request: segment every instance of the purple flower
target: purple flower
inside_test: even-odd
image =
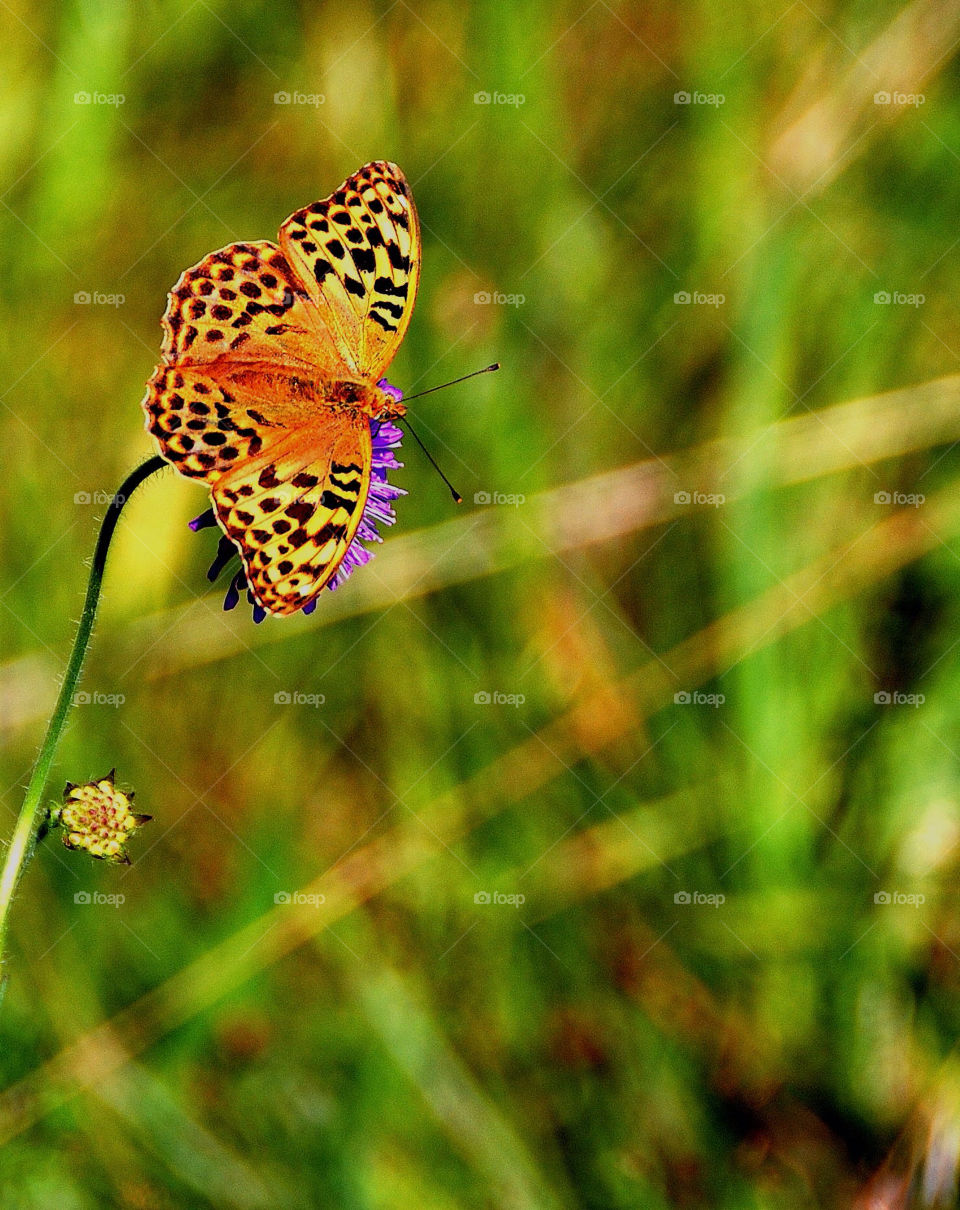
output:
[[[407,492],[388,482],[388,471],[401,467],[393,452],[401,446],[403,432],[388,420],[370,419],[372,453],[370,485],[366,502],[358,528],[335,574],[325,586],[332,591],[343,584],[357,568],[369,562],[374,554],[363,544],[383,541],[378,527],[394,525],[396,518],[392,502]],[[224,611],[235,608],[244,592],[253,609],[253,621],[259,624],[267,613],[256,601],[246,582],[245,572],[242,566],[232,574],[223,605]],[[208,571],[208,579],[215,582],[238,554],[235,544],[223,533],[220,537],[216,556]],[[210,508],[188,523],[193,532],[219,525],[214,510]],[[377,384],[394,403],[402,401],[402,392],[382,378]],[[303,607],[303,614],[311,614],[318,604],[315,599]]]

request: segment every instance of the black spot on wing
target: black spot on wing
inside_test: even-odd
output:
[[[390,279],[382,276],[375,279],[374,288],[376,292],[395,297],[406,298],[408,293],[408,282],[396,284]]]
[[[372,248],[358,248],[350,248],[351,256],[359,273],[374,273],[376,266],[376,259],[375,254]]]
[[[331,510],[342,509],[349,515],[353,513],[357,503],[357,499],[343,496],[326,488],[320,498],[321,505]]]
[[[404,255],[400,250],[399,246],[393,243],[388,243],[387,250],[390,261],[394,268],[405,273],[409,272],[410,265],[409,256]]]
[[[399,304],[394,304],[382,299],[377,299],[372,305],[377,308],[383,309],[397,319],[401,318],[404,312],[403,306]]]

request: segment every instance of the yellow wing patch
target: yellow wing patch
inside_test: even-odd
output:
[[[410,321],[419,280],[421,256],[419,222],[408,183],[397,165],[382,161],[365,165],[329,197],[293,213],[280,229],[280,247],[299,273],[350,371],[375,381],[381,377],[395,354]]]

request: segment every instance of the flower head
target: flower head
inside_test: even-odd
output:
[[[342,585],[357,568],[369,562],[374,554],[364,544],[383,541],[378,527],[393,525],[396,519],[392,501],[407,493],[387,480],[388,471],[402,467],[393,452],[401,446],[403,434],[401,430],[387,420],[370,419],[371,443],[371,474],[368,495],[357,530],[336,571],[325,586],[332,591]],[[259,624],[267,613],[257,602],[248,586],[244,568],[233,569],[223,604],[224,611],[235,608],[244,592],[253,609],[253,621]],[[216,556],[207,573],[209,581],[214,582],[240,554],[230,537],[221,533]],[[216,515],[212,507],[188,523],[193,532],[219,525]],[[383,378],[376,385],[396,403],[402,401],[402,391]],[[311,614],[318,604],[315,598],[303,607],[303,614]]]
[[[125,793],[114,785],[115,770],[111,770],[106,776],[98,780],[78,785],[68,782],[65,788],[63,804],[51,819],[64,829],[63,842],[66,848],[86,850],[92,857],[120,864],[129,864],[129,858],[125,850],[126,843],[136,830],[151,819],[150,815],[135,814],[130,810],[134,797],[133,792]]]

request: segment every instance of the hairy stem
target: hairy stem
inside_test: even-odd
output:
[[[39,834],[47,819],[47,807],[43,801],[44,790],[73,701],[97,612],[108,551],[123,507],[135,490],[150,476],[166,465],[162,457],[154,456],[139,466],[128,476],[112,499],[102,520],[92,563],[81,619],[59,695],[34,767],[0,875],[0,1000],[6,983],[6,951],[11,903],[28,864],[33,856]]]

